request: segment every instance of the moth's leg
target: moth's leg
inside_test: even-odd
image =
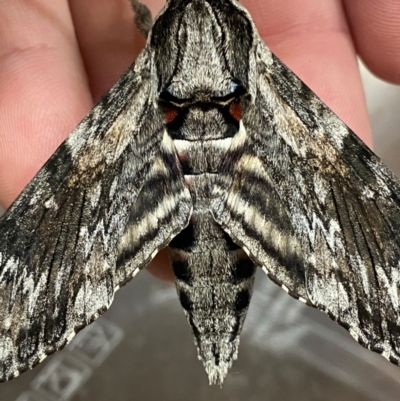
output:
[[[137,0],[130,0],[133,9],[135,13],[134,21],[137,28],[142,35],[147,38],[149,32],[153,24],[151,12],[147,6]]]

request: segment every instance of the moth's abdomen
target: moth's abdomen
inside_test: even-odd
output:
[[[187,228],[174,238],[170,244],[170,254],[176,278],[176,284],[179,297],[193,331],[198,349],[199,355],[204,364],[211,383],[221,383],[233,361],[237,356],[239,341],[239,336],[249,304],[251,296],[255,270],[254,264],[246,255],[217,224],[206,206],[207,201],[203,200],[198,191],[195,207],[191,221]],[[205,176],[194,177],[193,191],[205,181]]]

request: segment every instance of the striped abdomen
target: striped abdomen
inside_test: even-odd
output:
[[[203,361],[211,382],[221,383],[232,363],[237,356],[239,337],[251,296],[255,270],[254,264],[247,256],[215,222],[208,208],[207,188],[211,177],[207,174],[191,177],[191,188],[195,204],[192,218],[188,227],[170,242],[170,254],[176,278],[176,285],[180,300],[193,331],[196,341],[200,357]]]

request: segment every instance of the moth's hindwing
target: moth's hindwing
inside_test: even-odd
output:
[[[398,364],[400,343],[399,334],[400,188],[399,181],[338,117],[319,100],[316,95],[270,52],[260,39],[249,63],[255,64],[253,98],[243,110],[243,130],[241,146],[228,152],[220,179],[215,189],[214,217],[237,243],[241,244],[253,260],[260,264],[270,277],[295,297],[324,311],[343,326],[363,345]]]
[[[51,158],[5,214],[0,222],[0,380],[7,380],[32,367],[51,353],[61,348],[82,328],[94,320],[110,306],[116,289],[127,281],[182,229],[187,225],[191,209],[191,200],[171,145],[164,136],[164,117],[154,105],[154,93],[157,82],[154,78],[149,52],[145,50],[136,62],[94,108]],[[149,196],[150,188],[157,197],[153,199]]]

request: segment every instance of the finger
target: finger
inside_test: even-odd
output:
[[[135,27],[133,20],[134,13],[131,8],[129,0],[70,0],[70,7],[81,52],[89,78],[90,86],[95,100],[101,97],[136,58],[140,51],[144,46],[145,40]],[[161,6],[162,0],[144,2],[154,10]]]
[[[113,1],[105,0],[70,0],[70,8],[77,38],[81,51],[93,96],[96,100],[107,91],[130,64],[134,61],[144,44],[138,32],[134,29],[133,18],[133,13],[130,8],[128,0],[117,0]]]
[[[372,145],[371,133],[368,118],[363,89],[354,48],[340,0],[326,0],[322,1],[308,0],[302,0],[300,10],[298,0],[244,0],[243,4],[247,7],[253,16],[257,27],[262,37],[274,53],[286,64],[350,127],[370,146]]]
[[[169,256],[168,248],[165,248],[160,251],[152,261],[147,267],[148,271],[155,276],[160,279],[164,281],[174,281],[174,275],[172,267]]]
[[[377,75],[386,80],[399,84],[400,82],[400,4],[399,0],[343,0],[344,6],[353,36],[357,51],[367,66]]]
[[[0,136],[0,204],[5,207],[9,205],[89,109],[92,101],[86,83],[86,79],[75,38],[67,2],[61,0],[57,1],[37,0],[33,1],[15,0],[11,1],[1,0],[0,5]]]

